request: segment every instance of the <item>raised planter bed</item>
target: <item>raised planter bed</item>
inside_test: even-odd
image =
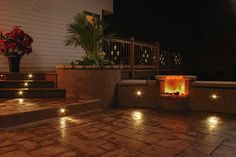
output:
[[[158,108],[160,97],[160,90],[158,85],[157,80],[121,80],[119,84],[119,105],[123,107],[132,108],[130,107],[145,108]]]
[[[196,81],[191,84],[191,89],[190,96],[191,94],[190,101],[190,106],[192,110],[203,111],[211,112],[230,113],[236,113],[236,82],[232,82],[214,81]]]
[[[91,99],[100,99],[102,103],[103,107],[109,107],[117,104],[117,85],[121,79],[121,71],[119,66],[70,66],[60,65],[55,68],[57,68],[58,82],[58,87],[61,88],[66,89],[66,97],[70,98]]]

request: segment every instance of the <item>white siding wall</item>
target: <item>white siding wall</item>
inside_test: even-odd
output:
[[[83,55],[83,50],[79,48],[76,49],[64,46],[64,42],[66,34],[66,25],[72,22],[74,15],[79,12],[86,11],[92,12],[98,14],[102,15],[102,9],[110,11],[113,11],[113,5],[112,0],[0,0],[0,29],[3,29],[5,31],[9,31],[13,26],[17,25],[21,26],[24,31],[32,36],[34,40],[33,46],[33,53],[30,54],[23,57],[21,61],[21,71],[54,71],[57,64],[70,64],[71,61],[77,59]],[[8,63],[7,58],[0,55],[0,71],[8,71]]]

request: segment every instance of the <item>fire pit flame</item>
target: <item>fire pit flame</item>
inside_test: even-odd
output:
[[[181,96],[187,97],[189,94],[189,86],[190,82],[196,79],[196,77],[195,76],[183,75],[158,75],[157,74],[156,79],[159,80],[160,86],[160,90],[161,96],[178,96],[183,97]]]
[[[185,95],[185,81],[183,77],[181,76],[168,76],[164,81],[164,93],[170,95]]]

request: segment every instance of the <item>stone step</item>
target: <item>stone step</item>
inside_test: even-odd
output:
[[[0,73],[0,80],[44,80],[45,78],[45,74],[43,73],[35,73],[27,72],[29,73],[23,72],[25,73]]]
[[[64,89],[50,88],[0,88],[0,98],[64,98],[65,96],[65,91]]]
[[[43,120],[56,117],[62,117],[69,116],[75,114],[79,114],[84,112],[96,110],[101,109],[101,104],[99,100],[83,100],[69,99],[61,98],[55,99],[51,98],[47,99],[38,99],[32,98],[34,99],[0,99],[0,128],[15,126],[28,123],[31,122],[35,122],[41,120]],[[61,109],[64,109],[65,113],[61,113]]]
[[[53,81],[37,80],[0,80],[0,89],[3,88],[54,88],[55,86]]]

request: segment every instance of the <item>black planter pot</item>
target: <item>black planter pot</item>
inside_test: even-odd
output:
[[[9,72],[19,72],[20,70],[20,65],[21,55],[20,55],[17,53],[12,53],[11,55],[7,56],[9,65]]]

